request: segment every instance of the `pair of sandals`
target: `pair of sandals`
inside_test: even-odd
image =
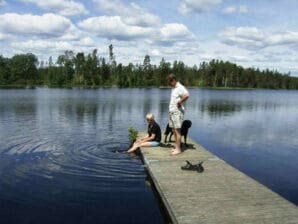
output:
[[[202,173],[204,171],[204,167],[202,166],[203,162],[204,161],[201,161],[197,164],[191,164],[187,159],[186,164],[187,165],[181,166],[182,171],[183,170],[197,171],[198,173]]]

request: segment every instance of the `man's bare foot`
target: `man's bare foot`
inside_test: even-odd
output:
[[[171,153],[171,155],[177,155],[181,153],[181,150],[174,149]]]

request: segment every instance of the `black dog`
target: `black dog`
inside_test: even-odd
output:
[[[191,127],[192,123],[190,120],[184,120],[182,124],[181,131],[181,136],[184,136],[184,142],[186,146],[188,146],[186,142],[187,142],[187,137],[189,128]],[[168,136],[170,133],[169,141],[170,143],[171,139],[171,138],[173,134],[172,128],[169,127],[169,124],[167,124],[166,129],[164,135],[165,133],[165,144],[167,141]]]

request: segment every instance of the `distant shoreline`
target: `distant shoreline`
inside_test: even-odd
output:
[[[56,86],[36,85],[0,85],[0,89],[32,89],[41,88],[56,89],[54,88],[61,89],[93,89],[108,88],[129,89],[145,88],[149,89],[153,88],[160,89],[169,89],[172,87],[166,86],[143,86],[129,87],[109,86],[81,86],[77,85],[69,86]],[[294,90],[292,89],[280,89],[259,88],[255,88],[235,87],[211,87],[191,86],[187,86],[188,89],[199,89],[220,90]]]

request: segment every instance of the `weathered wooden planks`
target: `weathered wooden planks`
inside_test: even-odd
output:
[[[294,205],[269,189],[231,166],[206,150],[190,139],[188,139],[190,147],[181,154],[177,156],[170,156],[170,148],[165,147],[149,148],[142,148],[141,150],[145,164],[154,183],[172,219],[173,223],[184,223],[231,224],[235,223],[274,224],[298,224],[298,208]],[[205,170],[202,174],[192,171],[183,171],[180,167],[185,164],[186,159],[196,164],[200,160],[205,160],[204,165]]]

